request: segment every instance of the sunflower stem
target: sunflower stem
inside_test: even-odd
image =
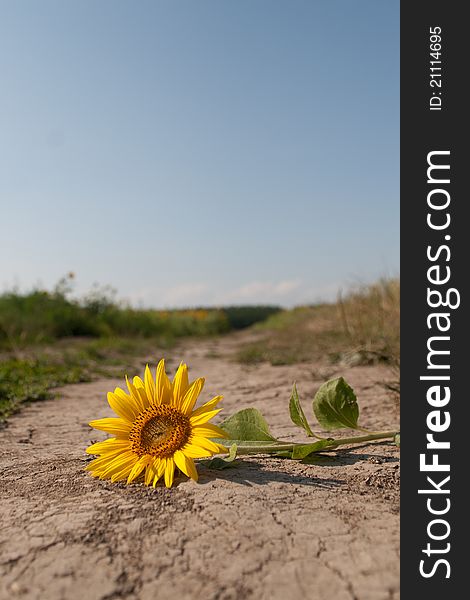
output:
[[[348,438],[344,438],[332,440],[331,445],[335,447],[341,445],[346,445],[362,443],[364,442],[390,438],[393,439],[398,432],[396,431],[384,431],[382,432],[375,432],[362,436],[356,436]],[[328,450],[328,448],[325,449]]]
[[[241,440],[225,440],[226,444],[230,442],[237,444],[237,455],[245,455],[268,454],[286,451],[293,451],[295,447],[299,447],[307,445],[309,443],[265,443],[245,442]],[[318,451],[327,451],[332,450],[341,445],[351,445],[383,439],[393,439],[398,431],[392,430],[390,431],[376,432],[361,436],[356,436],[352,437],[328,440],[329,442],[328,446],[320,448]]]
[[[299,444],[288,443],[268,444],[263,444],[261,443],[256,445],[252,444],[244,446],[242,441],[237,443],[237,455],[261,454],[265,454],[274,453],[282,451],[292,451],[295,445],[301,445]]]

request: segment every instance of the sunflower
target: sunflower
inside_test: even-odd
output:
[[[100,455],[86,467],[92,475],[101,479],[110,478],[112,482],[124,480],[130,483],[143,474],[144,484],[154,486],[162,476],[168,489],[173,485],[175,467],[197,482],[198,475],[194,462],[196,458],[210,457],[214,454],[228,452],[225,447],[208,439],[229,437],[223,430],[207,422],[221,410],[214,408],[223,397],[218,395],[195,410],[195,404],[204,384],[204,378],[199,378],[189,384],[187,364],[181,363],[172,383],[168,379],[163,358],[157,366],[155,381],[147,364],[144,379],[135,376],[132,383],[126,378],[129,394],[119,388],[108,394],[108,403],[119,418],[106,418],[90,421],[89,426],[115,436],[104,441],[95,443],[85,449],[88,454]]]

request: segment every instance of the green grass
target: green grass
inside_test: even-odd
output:
[[[260,333],[261,338],[242,347],[237,354],[237,360],[244,364],[255,364],[267,361],[274,365],[285,365],[305,362],[327,357],[333,360],[333,355],[347,347],[344,334],[334,313],[333,307],[328,305],[320,305],[313,307],[301,307],[275,315],[254,328]]]
[[[112,338],[93,340],[68,338],[48,345],[30,345],[16,354],[4,351],[0,358],[0,422],[18,410],[23,404],[47,399],[53,397],[53,389],[63,385],[90,381],[98,377],[122,377],[123,373],[131,374],[142,367],[145,357],[154,356],[156,360],[160,358],[163,350],[168,350],[170,345],[163,346],[158,339],[126,339]]]
[[[50,397],[50,390],[55,387],[71,383],[76,383],[90,380],[90,373],[86,368],[78,364],[72,365],[54,362],[50,360],[21,360],[13,358],[0,363],[0,421],[19,409],[20,405],[26,402],[42,400]]]
[[[341,321],[342,329],[350,343],[354,347],[358,347],[368,352],[377,354],[393,363],[399,364],[400,348],[400,281],[396,279],[383,279],[369,286],[358,286],[352,290],[344,297],[340,295],[337,306]]]
[[[181,337],[217,335],[237,329],[248,327],[279,311],[279,307],[271,306],[233,306],[222,308],[200,308],[184,310],[167,310],[137,309],[116,301],[113,292],[106,288],[96,288],[80,299],[71,298],[71,275],[67,278],[63,278],[52,291],[36,290],[26,293],[11,291],[0,294],[0,348],[13,350],[33,344],[46,344],[56,340],[74,337],[107,338],[153,338],[158,337],[165,341]]]

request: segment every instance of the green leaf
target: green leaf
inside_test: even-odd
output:
[[[291,457],[293,459],[303,459],[313,453],[320,451],[325,448],[332,444],[333,440],[320,440],[314,443],[298,445],[294,446]]]
[[[255,441],[277,441],[270,433],[268,424],[260,412],[254,408],[247,408],[236,413],[222,422],[219,426],[229,434],[230,439],[244,441],[244,440]]]
[[[305,430],[309,437],[315,437],[306,418],[300,403],[300,401],[295,383],[294,383],[289,403],[289,407],[290,415],[292,422],[299,427]]]
[[[359,413],[359,409],[356,397],[353,390],[342,377],[338,377],[323,384],[317,392],[313,401],[313,411],[321,426],[328,431],[341,428],[347,428],[356,429]]]
[[[394,442],[397,447],[400,447],[400,433],[397,433],[394,438]]]
[[[224,460],[227,462],[232,462],[235,460],[237,453],[237,446],[236,444],[232,444],[229,449],[229,454],[227,458]]]
[[[200,461],[200,463],[210,469],[219,470],[236,467],[239,463],[235,460],[237,452],[237,444],[232,444],[229,450],[229,454],[227,458],[216,457],[212,459]]]

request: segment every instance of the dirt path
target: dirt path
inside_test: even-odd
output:
[[[17,598],[48,600],[175,599],[201,600],[287,599],[382,600],[399,598],[398,541],[398,450],[391,445],[366,445],[315,466],[278,459],[244,459],[240,467],[216,472],[201,467],[199,483],[184,480],[173,490],[116,484],[93,480],[83,469],[88,459],[84,447],[105,436],[88,428],[87,421],[111,415],[104,393],[123,381],[103,380],[62,388],[54,400],[31,405],[10,420],[8,427],[0,432],[1,531],[0,598],[9,600]],[[315,390],[333,371],[328,365],[262,366],[248,367],[239,365],[226,358],[237,338],[228,338],[187,345],[179,351],[172,351],[171,372],[181,358],[189,363],[192,376],[206,376],[205,399],[221,392],[225,397],[223,415],[254,404],[263,412],[276,435],[288,439],[302,439],[302,433],[289,423],[287,404],[293,379],[297,380],[306,411]],[[374,429],[398,424],[395,404],[378,384],[389,375],[382,367],[358,367],[340,370],[355,389],[360,401],[363,425]]]

